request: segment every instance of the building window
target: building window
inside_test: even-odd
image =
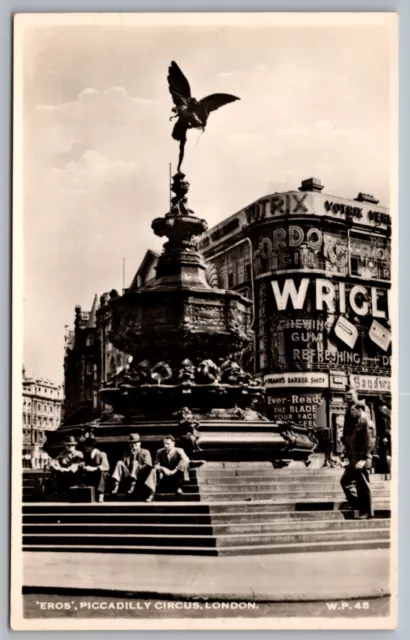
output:
[[[93,392],[93,408],[96,409],[98,408],[98,393],[95,389]]]
[[[354,275],[360,275],[360,261],[358,257],[351,256],[351,274]]]
[[[87,400],[91,400],[92,398],[92,392],[90,388],[87,388],[86,393],[86,398]]]
[[[93,365],[91,363],[87,363],[86,368],[86,372],[87,374],[91,374],[93,371]]]
[[[86,340],[86,346],[93,346],[94,344],[94,336],[92,334],[88,334]]]

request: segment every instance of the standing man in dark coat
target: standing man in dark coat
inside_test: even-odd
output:
[[[117,463],[112,476],[114,483],[112,493],[117,494],[122,481],[128,481],[129,487],[127,493],[132,494],[135,490],[137,482],[141,482],[148,488],[149,492],[146,502],[151,502],[154,498],[156,486],[156,472],[153,467],[151,454],[148,450],[142,448],[139,434],[131,434],[129,440],[129,447],[124,453],[122,458]]]
[[[358,401],[358,397],[357,392],[354,388],[348,388],[345,395],[346,410],[345,414],[343,431],[342,442],[345,448],[345,456],[349,458],[353,435],[355,428],[356,424],[356,420],[352,414],[352,409]]]
[[[391,471],[391,412],[383,398],[381,397],[376,408],[376,422],[377,444],[377,451],[378,459],[376,467],[376,472],[383,474],[389,474]]]
[[[366,412],[366,405],[362,402],[358,402],[351,407],[351,414],[356,423],[350,444],[349,459],[349,464],[345,469],[344,473],[341,479],[341,485],[351,508],[355,511],[359,512],[358,518],[363,519],[370,518],[374,515],[373,511],[369,471],[372,465],[372,451],[375,445],[376,438],[374,425]]]
[[[104,498],[106,482],[109,470],[109,464],[107,456],[105,452],[99,450],[96,446],[96,440],[92,437],[88,437],[84,442],[84,462],[80,465],[81,469],[82,482],[83,484],[95,487],[97,494],[97,498],[98,502],[103,502]]]
[[[158,449],[154,465],[158,475],[158,479],[166,493],[170,493],[183,494],[181,486],[184,481],[189,479],[188,472],[190,461],[183,449],[175,446],[175,438],[172,436],[166,436],[163,441],[164,448]]]
[[[357,391],[353,386],[347,389],[345,396],[346,408],[343,431],[342,442],[345,448],[345,455],[348,459],[352,440],[356,424],[356,420],[352,414],[352,409],[359,401]],[[370,411],[363,401],[361,401],[367,414],[370,416]]]

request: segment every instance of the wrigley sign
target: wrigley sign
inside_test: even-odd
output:
[[[331,313],[337,312],[342,314],[346,313],[348,307],[359,316],[364,316],[370,314],[375,318],[386,318],[386,312],[378,307],[378,302],[380,295],[388,295],[385,289],[367,286],[360,284],[353,286],[347,293],[345,283],[341,281],[337,282],[322,278],[302,278],[297,285],[293,278],[286,278],[281,285],[277,280],[271,280],[271,286],[278,311],[293,310],[303,310],[306,300],[309,287],[312,281],[314,284],[316,311],[327,311]]]

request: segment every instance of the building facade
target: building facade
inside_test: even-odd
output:
[[[96,318],[98,303],[96,295],[90,312],[84,312],[79,305],[75,307],[75,314],[74,329],[66,331],[65,342],[64,375],[64,423],[71,424],[86,422],[93,419],[99,415],[100,406],[99,401],[99,392],[101,380],[101,359],[99,338],[97,329]]]
[[[100,387],[109,382],[125,367],[128,361],[128,356],[116,349],[109,339],[111,328],[112,317],[109,302],[113,296],[118,295],[115,290],[110,293],[106,293],[100,296],[100,304],[96,314],[96,318],[97,336],[100,349]],[[98,397],[98,407],[100,411],[106,410],[108,408],[105,404],[101,402],[99,395]]]
[[[31,468],[38,469],[44,466],[47,456],[42,450],[42,446],[46,438],[46,432],[57,429],[61,423],[63,399],[62,388],[48,380],[28,377],[23,368],[23,378],[22,382],[23,390],[23,468]]]
[[[208,263],[208,281],[213,286],[236,289],[253,300],[253,319],[254,339],[252,365],[254,372],[267,388],[266,411],[271,419],[292,419],[308,427],[322,430],[324,438],[330,440],[334,451],[340,450],[340,434],[343,423],[345,388],[354,384],[373,412],[380,395],[391,400],[391,360],[392,354],[389,300],[391,280],[391,219],[387,209],[371,196],[360,194],[354,200],[325,194],[319,179],[304,180],[298,190],[274,194],[260,199],[209,230],[199,244]]]
[[[128,356],[118,351],[109,340],[109,336],[111,328],[111,313],[109,303],[110,299],[118,294],[114,290],[109,293],[102,294],[99,299],[95,296],[91,311],[83,311],[79,305],[75,307],[74,329],[67,329],[65,340],[64,381],[65,396],[64,409],[64,424],[77,424],[93,420],[100,416],[101,412],[107,408],[100,400],[99,390],[127,364]]]
[[[344,396],[347,386],[354,386],[366,401],[373,415],[380,396],[391,402],[391,366],[392,350],[389,296],[391,285],[391,220],[389,211],[373,197],[361,193],[353,199],[328,195],[318,179],[304,180],[298,190],[274,194],[261,198],[207,231],[200,239],[200,247],[207,263],[206,278],[211,287],[237,290],[253,302],[253,319],[254,341],[247,356],[247,364],[267,389],[265,412],[272,420],[289,419],[317,431],[336,453],[341,450],[340,438],[345,412]],[[85,314],[77,306],[75,328],[67,342],[65,371],[66,419],[72,422],[98,415],[101,410],[98,389],[127,365],[128,357],[114,348],[109,339],[111,324],[110,299],[117,292],[101,295],[98,309],[95,299],[92,312]],[[149,286],[154,276],[158,255],[148,250],[130,286]]]

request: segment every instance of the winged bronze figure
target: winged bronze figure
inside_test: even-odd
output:
[[[226,104],[239,100],[239,98],[230,94],[220,93],[212,94],[199,100],[192,97],[189,82],[179,67],[176,62],[172,61],[168,71],[168,79],[169,89],[173,99],[175,106],[172,110],[174,114],[170,119],[179,118],[173,128],[172,137],[180,142],[180,147],[178,167],[179,172],[184,156],[184,150],[187,139],[187,130],[193,128],[205,130],[210,112],[218,109]]]

